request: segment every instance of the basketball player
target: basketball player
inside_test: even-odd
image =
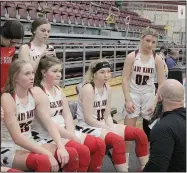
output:
[[[164,80],[164,64],[162,58],[154,53],[153,50],[156,45],[158,35],[156,31],[150,28],[146,28],[142,33],[139,50],[131,52],[126,58],[124,64],[122,78],[122,83],[123,91],[125,98],[125,103],[126,125],[134,127],[136,126],[137,117],[142,116],[146,120],[150,120],[153,112],[157,103],[157,95],[155,98],[155,93],[154,78],[155,72],[157,73],[158,87]],[[130,147],[130,143],[127,143],[127,152],[129,152]]]
[[[63,167],[63,170],[68,172],[77,170],[79,165],[78,156],[77,151],[73,148],[68,147],[64,147],[58,130],[53,122],[52,123],[48,114],[50,111],[48,107],[48,102],[47,97],[40,88],[32,88],[34,81],[33,68],[31,64],[22,60],[17,59],[12,62],[9,70],[8,79],[5,86],[4,92],[1,97],[1,102],[4,113],[4,118],[1,125],[2,130],[1,153],[1,162],[5,166],[26,171],[26,170],[39,171],[47,171],[45,172],[53,171],[55,172],[59,170],[58,162],[60,162],[60,167]],[[31,126],[33,119],[34,121],[35,113],[36,112],[37,117],[49,132],[56,144],[57,145],[47,144],[45,140],[40,139],[36,142],[32,137],[31,132]]]
[[[126,141],[132,141],[132,140],[136,141],[136,154],[140,163],[142,169],[148,160],[148,144],[147,137],[141,129],[137,128],[130,127],[119,124],[114,124],[110,113],[111,111],[111,97],[112,93],[111,88],[107,83],[107,82],[111,76],[111,67],[108,61],[99,59],[100,60],[93,61],[90,65],[85,79],[85,83],[80,90],[79,97],[79,104],[77,112],[78,122],[77,127],[86,131],[86,129],[92,129],[91,135],[98,136],[102,137],[104,139],[107,146],[113,146],[113,156],[117,153],[116,158],[121,154],[125,155],[125,150],[121,147],[119,147],[119,144],[116,146],[117,143],[121,143],[120,145]],[[116,141],[120,139],[120,142]],[[120,162],[124,164],[126,162]],[[116,162],[113,160],[114,164]]]
[[[33,34],[29,43],[27,44],[22,45],[20,48],[18,56],[19,56],[19,59],[23,59],[29,61],[33,66],[35,72],[37,68],[40,60],[44,55],[55,55],[55,52],[53,46],[47,44],[47,40],[48,40],[51,28],[51,26],[47,19],[42,17],[43,18],[38,18],[32,22],[31,30],[32,34]]]
[[[21,172],[23,171],[19,170],[11,168],[1,166],[1,172]],[[4,112],[1,106],[1,121],[3,121],[4,116]],[[2,154],[2,153],[1,152],[1,154]]]
[[[23,25],[18,21],[16,20],[10,21],[12,20],[9,20],[5,22],[3,26],[0,27],[0,31],[1,47],[0,45],[1,53],[1,91],[3,90],[6,80],[7,80],[8,72],[9,67],[16,50],[15,47],[15,45],[21,43],[23,39],[24,35]]]
[[[59,86],[60,78],[61,80],[61,75],[62,67],[59,59],[55,57],[51,56],[45,56],[40,60],[38,68],[36,73],[35,84],[43,89],[44,93],[48,96],[50,103],[51,114],[51,118],[56,124],[60,132],[62,137],[68,139],[66,145],[77,149],[79,156],[79,167],[78,172],[86,172],[87,170],[90,172],[97,172],[101,171],[102,162],[105,154],[105,149],[106,147],[104,142],[101,138],[95,137],[90,135],[82,134],[78,131],[75,131],[74,123],[72,117],[68,104],[68,102],[63,92]],[[49,138],[49,136],[45,129],[41,127],[40,122],[39,124],[36,120],[33,125],[35,130],[44,138]],[[90,148],[86,151],[82,151],[85,146],[88,146],[85,148]],[[90,154],[91,156],[91,161],[90,158]]]

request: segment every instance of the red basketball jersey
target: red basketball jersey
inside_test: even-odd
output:
[[[16,49],[13,47],[0,47],[1,51],[1,91],[4,88],[6,81],[8,77],[8,72],[10,65],[12,61],[12,58],[15,53]]]

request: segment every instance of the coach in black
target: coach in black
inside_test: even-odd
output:
[[[176,80],[172,79],[167,79],[169,80],[164,81],[158,91],[159,100],[162,101],[163,107],[163,114],[160,120],[153,128],[150,134],[150,153],[149,160],[143,170],[143,172],[186,172],[186,110],[184,107],[184,88],[182,84]]]

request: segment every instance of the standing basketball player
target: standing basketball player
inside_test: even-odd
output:
[[[8,20],[10,21],[6,21],[3,26],[0,27],[1,47],[0,45],[1,53],[1,91],[3,90],[5,83],[7,79],[9,66],[12,61],[12,57],[14,56],[16,49],[15,50],[15,45],[21,43],[23,39],[24,35],[23,25],[18,21],[16,20],[12,20],[14,21]]]
[[[150,28],[146,28],[146,29],[142,34],[139,50],[130,53],[127,56],[124,63],[122,78],[122,85],[125,98],[125,107],[126,121],[126,125],[134,127],[136,126],[137,117],[142,116],[145,120],[150,120],[156,104],[157,104],[157,95],[155,98],[155,93],[154,78],[155,72],[157,73],[158,87],[164,80],[164,64],[162,58],[154,53],[153,50],[156,45],[158,35],[156,31]],[[130,143],[127,143],[127,149],[129,153]]]
[[[132,140],[136,141],[136,154],[139,160],[142,169],[148,161],[148,143],[147,138],[145,134],[141,129],[137,128],[128,127],[120,124],[114,124],[110,113],[111,111],[111,97],[112,93],[111,88],[106,82],[108,81],[111,76],[111,67],[107,60],[96,60],[91,63],[86,75],[85,83],[80,90],[79,97],[79,104],[77,112],[77,116],[78,122],[77,126],[80,130],[82,128],[85,132],[95,136],[99,136],[105,140],[106,145],[113,148],[113,155],[119,162],[121,157],[125,154],[125,150],[121,147],[115,145],[118,143],[126,143],[123,141],[132,141]],[[115,164],[115,159],[113,161],[116,167],[117,161]],[[121,164],[125,162],[121,162]],[[122,156],[119,155],[122,154]],[[120,169],[117,170],[120,171]]]
[[[32,34],[33,34],[29,43],[24,45],[20,47],[19,54],[19,59],[23,59],[29,61],[33,65],[34,71],[36,71],[40,60],[44,55],[55,55],[55,52],[53,46],[47,44],[47,40],[48,40],[51,29],[51,26],[47,19],[42,17],[43,18],[38,18],[32,22],[31,30]]]
[[[4,118],[1,125],[2,131],[1,154],[1,163],[5,166],[11,167],[22,170],[45,171],[58,171],[59,169],[57,159],[60,163],[60,167],[63,167],[63,171],[77,171],[79,164],[77,151],[74,148],[64,147],[59,133],[54,123],[51,122],[49,114],[48,101],[47,97],[40,88],[36,88],[30,89],[33,87],[34,79],[34,74],[32,65],[26,61],[18,59],[12,62],[9,70],[8,79],[5,86],[4,92],[1,98],[1,102],[4,113]],[[37,117],[49,132],[56,144],[57,145],[47,144],[45,140],[39,139],[36,141],[32,138],[31,131],[31,126],[33,121],[35,117],[35,111],[37,116]]]
[[[68,139],[66,145],[77,149],[79,156],[79,167],[78,172],[86,172],[87,170],[90,172],[96,172],[101,171],[102,164],[105,153],[105,145],[104,141],[100,138],[85,134],[75,130],[75,128],[71,113],[68,104],[68,102],[63,92],[59,86],[59,84],[61,77],[62,66],[59,59],[53,56],[45,56],[40,60],[38,68],[36,73],[35,84],[43,89],[43,90],[48,97],[50,102],[51,115],[51,119],[55,122],[60,132],[62,137]],[[36,131],[44,138],[49,138],[49,136],[45,129],[41,127],[40,122],[39,124],[36,120],[33,125],[35,131]],[[87,151],[86,148],[90,148]],[[91,155],[91,160],[89,159]]]

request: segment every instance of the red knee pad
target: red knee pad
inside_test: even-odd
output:
[[[148,141],[147,137],[145,133],[142,129],[129,126],[126,126],[125,131],[125,140],[128,141],[136,141],[136,145],[135,150],[137,157],[141,157],[149,155],[148,154]]]
[[[66,172],[74,172],[78,170],[79,166],[79,160],[78,153],[76,149],[71,147],[65,147],[67,151],[69,154],[69,162],[63,167],[63,171]]]
[[[26,160],[26,164],[27,168],[28,168],[36,172],[50,172],[51,168],[51,164],[47,156],[39,154],[31,153],[30,153],[27,158]]]
[[[71,147],[76,149],[78,153],[79,159],[79,169],[76,171],[81,172],[87,172],[90,162],[90,151],[88,147],[79,143],[75,141],[72,140],[70,141],[66,144],[67,147]]]
[[[107,148],[113,148],[112,157],[112,161],[113,159],[114,164],[122,164],[126,163],[125,152],[125,144],[124,139],[120,136],[114,133],[110,132],[105,136],[105,142],[107,146]]]
[[[101,170],[102,165],[104,156],[105,155],[106,147],[105,143],[101,138],[92,136],[91,135],[87,135],[85,139],[84,144],[85,145],[90,149],[91,156],[91,160],[89,168],[89,172],[100,172]]]
[[[23,172],[23,171],[11,168],[6,171],[8,172]]]
[[[93,153],[99,150],[101,155],[105,156],[103,155],[105,155],[106,147],[105,143],[101,138],[92,136],[91,135],[87,135],[85,139],[84,144],[85,145],[89,148],[90,152]]]

